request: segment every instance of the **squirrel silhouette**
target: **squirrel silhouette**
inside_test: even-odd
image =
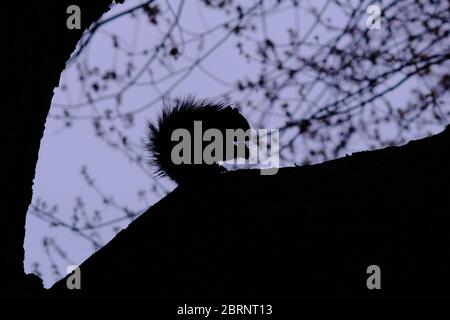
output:
[[[150,154],[149,164],[154,167],[156,177],[167,177],[178,184],[183,184],[213,177],[227,170],[216,162],[230,160],[239,157],[248,159],[249,155],[249,149],[245,145],[245,154],[235,153],[238,149],[238,143],[246,143],[238,139],[233,142],[234,146],[234,152],[232,157],[226,156],[226,143],[223,143],[223,150],[221,159],[215,158],[215,162],[209,165],[203,161],[199,164],[194,164],[194,153],[201,151],[202,155],[205,148],[210,142],[199,141],[195,141],[195,143],[201,143],[201,148],[194,150],[194,143],[190,144],[190,162],[177,164],[172,160],[172,150],[179,142],[172,139],[173,132],[177,129],[186,129],[192,138],[194,135],[194,121],[201,121],[202,129],[202,133],[209,129],[218,129],[225,138],[227,128],[235,130],[241,129],[247,131],[250,127],[248,121],[237,109],[230,106],[221,101],[209,100],[197,100],[192,97],[172,100],[165,100],[163,104],[163,110],[155,122],[149,122],[146,146]]]

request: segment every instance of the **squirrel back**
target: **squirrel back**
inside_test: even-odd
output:
[[[155,169],[156,176],[164,176],[179,184],[213,176],[226,170],[217,163],[209,164],[204,163],[198,164],[194,164],[194,150],[193,143],[190,151],[191,159],[190,163],[175,164],[171,157],[173,148],[180,142],[172,141],[172,133],[177,129],[186,129],[193,137],[194,133],[194,121],[201,121],[203,132],[209,129],[218,129],[224,136],[226,129],[241,129],[245,131],[250,128],[249,123],[241,113],[236,109],[226,105],[223,102],[210,100],[196,100],[190,96],[188,98],[165,101],[162,112],[155,123],[148,123],[147,149],[150,153],[150,163]],[[203,152],[205,146],[202,141],[202,146],[201,151]]]

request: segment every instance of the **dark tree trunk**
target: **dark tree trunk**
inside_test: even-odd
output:
[[[273,298],[362,298],[375,299],[415,297],[449,297],[449,228],[450,154],[448,150],[450,139],[450,126],[445,131],[433,137],[411,142],[404,146],[362,153],[312,166],[283,168],[274,176],[261,176],[257,170],[237,171],[223,174],[217,179],[179,187],[137,219],[110,242],[81,265],[81,290],[67,290],[65,279],[57,283],[50,293],[62,296],[86,298],[96,296],[170,298],[179,298],[183,301],[193,298],[225,300],[229,298],[260,298],[264,301]],[[366,284],[368,278],[367,267],[377,265],[381,270],[381,290],[369,290]]]
[[[7,284],[1,286],[5,294],[14,295],[23,295],[42,287],[36,277],[26,277],[23,271],[25,222],[27,209],[31,201],[33,183],[40,142],[54,89],[58,84],[60,75],[84,30],[108,10],[111,0],[59,0],[57,1],[8,1],[2,5],[2,22],[6,22],[2,29],[6,43],[3,49],[7,54],[4,60],[6,72],[3,76],[3,87],[7,98],[3,108],[6,113],[2,122],[7,125],[6,134],[7,143],[3,153],[7,159],[6,176],[6,209],[3,213],[2,233],[6,235],[6,241],[2,241],[2,275]],[[66,21],[69,16],[66,12],[68,5],[77,4],[81,10],[81,30],[69,30],[66,26]]]

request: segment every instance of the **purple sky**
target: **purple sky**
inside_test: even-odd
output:
[[[105,208],[100,199],[88,188],[80,175],[80,168],[85,164],[99,186],[119,203],[125,204],[134,211],[141,212],[161,197],[151,192],[150,168],[139,168],[131,163],[122,155],[94,136],[94,132],[91,122],[87,120],[77,120],[70,129],[64,130],[62,121],[48,117],[41,145],[33,188],[33,203],[39,198],[46,200],[50,206],[57,205],[59,209],[58,215],[62,220],[70,221],[75,198],[81,196],[90,210]],[[233,38],[220,41],[224,34],[223,30],[219,30],[204,41],[206,46],[220,43],[219,47],[207,58],[202,66],[210,72],[220,76],[219,82],[201,70],[195,70],[172,91],[172,96],[194,94],[200,97],[212,97],[220,95],[228,90],[227,84],[233,85],[238,78],[256,73],[259,66],[245,61],[237,55]],[[114,21],[98,32],[82,57],[84,63],[104,69],[114,66],[123,71],[129,58],[112,50],[110,32],[118,33],[121,44],[136,51],[156,45],[166,31],[162,22],[157,28],[149,24],[144,17],[136,20],[125,17]],[[69,263],[79,264],[93,253],[92,244],[62,227],[52,227],[29,212],[27,217],[25,246],[26,252],[24,264],[26,272],[31,272],[33,262],[40,262],[46,288],[51,286],[56,279],[49,268],[50,264],[42,244],[43,237],[50,236],[68,253],[68,262],[54,255],[55,261],[63,275]],[[217,24],[224,19],[224,15],[207,9],[196,1],[187,1],[179,23],[192,32],[200,32]],[[85,102],[75,66],[71,65],[61,74],[60,85],[64,84],[69,90],[63,91],[60,86],[55,89],[50,114],[58,114],[61,104],[75,104]],[[280,40],[287,37],[285,31],[288,26],[299,26],[304,33],[313,22],[312,16],[289,10],[281,11],[268,18],[270,37]],[[133,86],[123,97],[123,105],[133,110],[153,100],[159,95],[155,88],[144,85],[148,78],[144,73],[139,79],[139,85]],[[138,114],[133,129],[124,129],[139,145],[144,136],[146,119],[153,119],[162,106],[160,102]],[[409,90],[408,85],[390,96],[392,103],[403,102]],[[135,5],[141,1],[127,0],[125,4],[115,6],[106,15],[115,14]],[[115,234],[109,226],[101,231],[103,245],[107,243]],[[326,13],[339,25],[345,21],[331,6]],[[122,213],[116,210],[108,210],[103,212],[105,220],[121,217]],[[74,110],[74,114],[80,116],[93,115],[92,108],[85,107]],[[349,147],[349,152],[363,150],[365,145],[355,139]],[[164,67],[154,62],[151,67],[154,74],[167,74]],[[150,192],[146,202],[138,198],[136,193],[139,188]],[[107,99],[97,104],[99,109],[111,106],[115,99]],[[186,47],[185,56],[197,57],[196,47]],[[190,62],[180,59],[173,62],[173,66],[180,67]],[[174,80],[161,84],[159,90],[163,91],[170,87]],[[265,124],[269,127],[277,127],[276,116]],[[137,65],[142,65],[148,57],[134,58]],[[314,1],[314,6],[321,7],[325,1]],[[128,222],[124,220],[116,225],[125,228]],[[157,1],[162,8],[167,8],[166,1]],[[318,34],[322,37],[331,36],[318,29]],[[171,1],[174,11],[178,6],[179,1]],[[113,92],[119,88],[110,87],[109,91]],[[257,120],[249,114],[250,122]],[[164,181],[169,189],[173,186]]]

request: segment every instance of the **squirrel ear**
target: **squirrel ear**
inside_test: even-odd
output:
[[[236,112],[234,113],[239,113],[239,109],[235,107],[231,106],[229,106],[225,108],[226,110]]]
[[[230,106],[228,106],[223,109],[229,112],[233,112],[239,114],[240,114],[239,109],[236,107]]]

